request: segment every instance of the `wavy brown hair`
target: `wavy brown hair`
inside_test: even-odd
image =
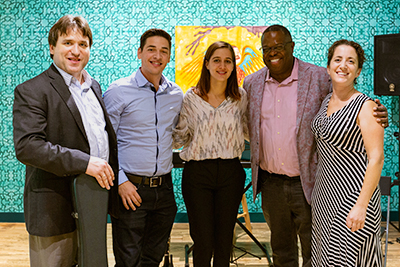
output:
[[[49,32],[48,41],[49,45],[56,46],[59,36],[67,35],[70,30],[79,30],[83,37],[88,37],[89,41],[89,47],[91,47],[93,42],[92,33],[88,23],[83,17],[79,16],[65,15],[58,20],[52,27]],[[51,59],[54,56],[51,54]]]
[[[226,88],[225,93],[225,97],[230,97],[234,100],[241,100],[241,95],[239,89],[237,78],[236,66],[235,55],[233,48],[229,43],[222,41],[217,41],[209,46],[204,57],[204,59],[200,77],[199,82],[197,83],[195,92],[201,97],[206,100],[208,100],[207,94],[210,90],[210,73],[206,66],[212,56],[217,49],[226,48],[230,50],[234,67],[230,76],[228,79]]]

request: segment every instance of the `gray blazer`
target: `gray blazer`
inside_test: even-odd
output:
[[[331,91],[331,84],[326,69],[321,67],[298,60],[299,64],[298,70],[297,113],[296,127],[297,141],[297,147],[301,181],[306,199],[310,204],[312,191],[314,186],[317,161],[316,144],[311,129],[311,121],[317,113],[324,98]],[[261,119],[260,118],[264,86],[268,68],[266,67],[246,77],[243,84],[243,88],[247,91],[248,95],[249,126],[250,138],[251,156],[253,195],[254,199],[260,190],[258,183],[258,170],[260,165],[259,152],[259,143],[260,139],[259,135]]]

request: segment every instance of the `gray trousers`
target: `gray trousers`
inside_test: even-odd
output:
[[[29,235],[30,263],[30,267],[68,267],[75,266],[77,263],[78,250],[77,243],[77,232],[76,230],[73,232],[56,236],[44,237],[39,236]]]

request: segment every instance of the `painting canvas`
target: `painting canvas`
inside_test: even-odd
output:
[[[217,41],[224,41],[230,43],[234,48],[236,60],[238,81],[239,85],[242,86],[244,77],[264,67],[261,49],[261,37],[262,33],[266,28],[266,26],[251,26],[247,27],[241,26],[175,26],[175,81],[182,89],[185,93],[191,87],[196,85],[199,79],[204,56],[209,45]]]

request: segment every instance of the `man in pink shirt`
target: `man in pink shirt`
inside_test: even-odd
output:
[[[266,67],[245,78],[243,86],[248,94],[249,123],[253,190],[254,198],[261,191],[263,213],[271,231],[271,243],[274,267],[289,267],[299,266],[297,241],[300,237],[303,266],[311,266],[311,215],[310,200],[315,181],[317,158],[314,136],[311,131],[311,122],[318,111],[323,100],[332,88],[326,69],[321,67],[301,61],[293,56],[294,44],[290,32],[282,25],[272,25],[265,30],[261,38],[264,62]],[[380,104],[374,115],[384,128],[387,124],[387,109]]]

